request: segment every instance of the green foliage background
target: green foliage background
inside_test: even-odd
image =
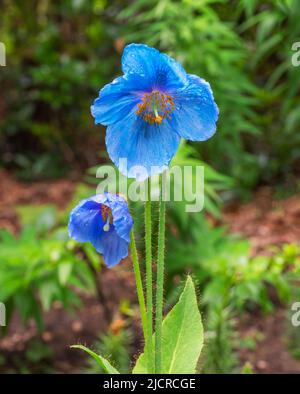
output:
[[[17,167],[25,178],[30,168],[32,177],[59,175],[69,168],[84,168],[97,162],[95,146],[103,150],[104,130],[94,126],[88,109],[100,87],[120,73],[120,57],[123,45],[130,42],[143,42],[167,52],[183,63],[188,72],[200,75],[211,83],[221,113],[218,128],[218,137],[204,144],[197,144],[198,154],[216,169],[233,177],[240,190],[249,190],[261,182],[285,181],[295,183],[300,158],[299,139],[300,111],[298,107],[300,82],[299,68],[291,66],[292,44],[300,39],[300,3],[296,0],[135,0],[93,0],[89,1],[77,0],[52,1],[46,0],[15,1],[3,0],[0,28],[0,38],[7,46],[7,66],[0,69],[1,91],[0,95],[1,165]]]
[[[292,67],[292,44],[300,40],[300,0],[35,0],[1,0],[0,41],[6,44],[7,67],[0,67],[0,167],[13,169],[22,179],[32,180],[88,170],[86,180],[91,184],[96,182],[95,166],[108,161],[104,144],[105,129],[94,125],[89,109],[100,88],[121,73],[120,59],[124,45],[135,41],[154,46],[179,60],[189,73],[197,74],[209,81],[220,109],[217,137],[202,144],[182,144],[172,164],[180,165],[205,165],[205,212],[220,217],[220,192],[231,190],[245,197],[263,182],[295,189],[299,183],[300,143],[300,67]],[[203,215],[187,215],[180,203],[169,203],[167,220],[166,300],[169,307],[176,302],[181,286],[177,282],[191,272],[201,289],[201,307],[205,314],[205,329],[208,333],[203,366],[205,372],[233,372],[237,366],[236,350],[238,341],[233,318],[243,310],[252,311],[258,307],[267,314],[274,309],[274,303],[269,294],[269,287],[274,288],[281,303],[285,304],[299,298],[298,285],[300,253],[298,245],[286,245],[271,257],[259,256],[252,259],[248,242],[227,235],[222,227],[213,228]],[[22,219],[22,232],[16,237],[3,230],[0,234],[0,300],[7,302],[9,317],[17,308],[25,324],[33,316],[39,328],[43,330],[43,313],[58,299],[66,308],[78,305],[79,301],[74,288],[95,289],[93,276],[101,261],[89,244],[79,245],[68,239],[65,227],[71,207],[93,192],[85,186],[80,186],[69,208],[59,216],[50,206],[43,212],[36,207],[18,212]],[[137,204],[131,208],[137,213],[135,221],[140,245],[143,237],[142,206]],[[109,339],[101,343],[111,352],[122,345]],[[293,334],[293,342],[298,343],[300,339]],[[27,218],[38,218],[38,222],[30,222]],[[124,364],[128,363],[124,344],[125,359]]]

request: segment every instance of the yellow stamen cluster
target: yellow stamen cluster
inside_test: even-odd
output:
[[[164,119],[167,118],[171,119],[170,113],[174,110],[174,105],[173,98],[169,95],[165,93],[157,91],[153,91],[150,93],[145,93],[142,99],[141,103],[138,104],[137,115],[141,116],[145,121],[151,124],[161,124]]]

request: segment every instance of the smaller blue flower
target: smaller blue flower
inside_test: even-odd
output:
[[[71,212],[68,226],[69,232],[69,236],[79,242],[91,242],[99,254],[102,254],[106,265],[110,268],[118,264],[120,260],[128,256],[128,247],[130,240],[130,232],[133,224],[133,220],[130,214],[126,200],[121,196],[105,192],[105,193],[93,196],[81,201]]]

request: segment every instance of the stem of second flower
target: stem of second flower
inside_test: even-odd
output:
[[[156,296],[156,309],[155,332],[155,373],[158,374],[162,373],[162,332],[163,310],[163,294],[164,272],[164,264],[165,242],[165,216],[166,204],[163,197],[163,175],[160,175],[160,189],[159,212],[159,218],[158,241],[157,266],[157,273]]]
[[[145,203],[145,238],[146,260],[146,294],[147,316],[147,331],[145,349],[146,356],[147,362],[147,368],[149,373],[153,373],[154,368],[153,347],[152,335],[153,333],[153,296],[152,285],[153,287],[152,278],[152,232],[151,209],[151,182],[149,177],[147,183],[147,200]]]
[[[142,328],[143,330],[144,340],[146,340],[147,332],[147,320],[146,311],[145,300],[144,296],[142,279],[140,269],[137,251],[133,229],[130,234],[130,247],[133,264],[134,271],[138,298],[141,316]]]

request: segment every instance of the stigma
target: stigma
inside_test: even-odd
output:
[[[161,124],[163,120],[167,118],[171,120],[171,114],[174,109],[174,105],[173,98],[169,95],[165,93],[157,91],[153,91],[150,93],[145,93],[142,98],[141,102],[137,105],[137,109],[136,114],[140,116],[147,122],[151,124]]]
[[[110,230],[110,226],[111,226],[113,222],[112,213],[111,209],[107,206],[105,205],[101,205],[101,214],[102,218],[105,223],[103,227],[103,229],[106,233],[107,232]]]

